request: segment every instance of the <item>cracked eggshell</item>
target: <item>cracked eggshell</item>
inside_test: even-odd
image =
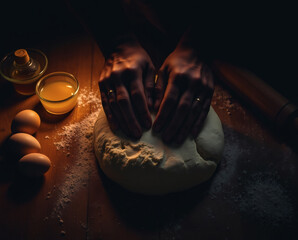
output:
[[[18,168],[21,174],[28,177],[40,177],[48,171],[51,165],[51,161],[50,160],[46,155],[39,153],[31,153],[24,156],[19,160],[18,164]]]
[[[30,153],[37,153],[41,151],[41,146],[38,140],[34,137],[29,134],[25,133],[17,133],[10,136],[8,143],[10,153],[13,155],[19,158],[20,158]]]
[[[36,133],[40,126],[41,122],[39,115],[34,111],[32,110],[27,109],[27,110],[20,111],[20,112],[16,114],[16,115],[12,121],[11,128],[12,133],[27,133],[32,135],[32,134]]]

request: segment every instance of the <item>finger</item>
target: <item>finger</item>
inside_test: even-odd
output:
[[[202,109],[202,102],[195,99],[192,104],[191,109],[183,125],[179,131],[179,132],[175,141],[175,142],[177,145],[181,145],[186,139],[188,135],[189,135],[192,128],[196,119],[199,117],[201,109]]]
[[[136,115],[139,119],[141,124],[144,128],[148,129],[151,127],[152,123],[151,117],[146,100],[146,97],[144,91],[144,87],[141,79],[142,75],[140,71],[136,77],[136,79],[132,79],[130,87],[131,101],[133,105]]]
[[[103,89],[104,88],[100,88],[100,89],[102,105],[107,118],[109,124],[111,129],[114,131],[118,129],[118,125],[117,120],[114,116],[110,107],[108,98],[107,94],[103,91],[101,89]]]
[[[199,116],[195,122],[193,127],[191,131],[191,134],[193,138],[196,138],[198,135],[203,125],[210,108],[211,100],[211,99],[207,98],[203,103],[202,109]]]
[[[123,83],[123,78],[127,77],[131,74],[133,74],[131,71],[130,74],[129,74],[122,71],[112,71],[111,76],[112,80],[115,86],[116,93],[116,97],[115,97],[118,107],[119,108],[114,108],[117,113],[117,118],[119,122],[122,122],[121,129],[125,132],[129,132],[126,135],[130,136],[134,138],[140,138],[142,133],[141,128],[136,118],[131,104],[130,97],[126,88]]]
[[[149,65],[146,70],[145,76],[142,78],[144,79],[145,93],[147,101],[148,107],[151,110],[153,107],[153,103],[154,85],[155,85],[154,80],[155,74],[155,70],[153,65]]]
[[[202,102],[202,108],[198,117],[195,122],[193,127],[191,131],[191,135],[195,138],[197,137],[203,125],[210,108],[212,97],[214,90],[214,84],[213,75],[210,69],[205,65],[204,65],[202,69],[202,87],[201,91],[203,91],[200,98]]]
[[[108,96],[108,100],[111,111],[114,118],[117,122],[118,126],[120,126],[121,130],[126,134],[124,135],[131,136],[130,133],[125,125],[122,114],[117,102],[115,92],[110,90],[107,95]]]
[[[193,101],[194,95],[194,93],[191,89],[184,93],[180,99],[177,109],[169,125],[165,130],[163,134],[163,140],[168,143],[173,142],[177,136],[177,135],[179,131],[183,127],[185,120],[189,114],[190,112]]]
[[[164,71],[160,70],[157,76],[157,77],[154,90],[155,99],[154,108],[155,111],[159,111],[158,110],[162,101],[164,95],[165,83],[166,79]]]
[[[100,76],[98,84],[99,84],[100,94],[103,108],[107,118],[109,124],[111,129],[114,130],[118,129],[118,126],[117,121],[113,115],[113,114],[110,107],[107,92],[108,92],[107,88],[108,89],[109,76],[108,75],[110,71],[109,67],[106,66],[101,73]]]
[[[130,97],[124,84],[124,79],[126,83],[134,76],[135,72],[124,62],[117,62],[112,65],[111,77],[111,81],[115,88],[115,103],[113,103],[113,98],[110,103],[113,107],[113,114],[117,116],[117,120],[122,130],[127,136],[135,138],[140,138],[141,134],[142,134],[140,125],[137,121],[132,108],[131,104]]]
[[[153,126],[153,130],[156,132],[160,132],[161,130],[169,119],[172,113],[175,108],[178,101],[179,95],[179,88],[169,81],[170,82],[167,87],[165,93],[164,97],[162,101],[154,123]]]
[[[123,117],[126,124],[128,128],[130,133],[137,139],[141,137],[142,133],[141,128],[135,116],[129,97],[129,95],[125,87],[123,85],[117,87],[117,102],[119,106]]]

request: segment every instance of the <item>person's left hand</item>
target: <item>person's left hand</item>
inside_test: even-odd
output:
[[[158,132],[162,132],[162,138],[167,143],[173,143],[178,145],[182,144],[189,134],[196,138],[208,113],[214,89],[214,85],[212,73],[206,65],[201,62],[196,53],[189,47],[178,47],[168,56],[159,70],[158,77],[155,88],[155,100],[154,109],[158,111],[153,126],[153,131]]]

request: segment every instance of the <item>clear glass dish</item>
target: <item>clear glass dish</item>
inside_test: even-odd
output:
[[[8,54],[1,60],[0,65],[0,73],[3,78],[13,83],[16,91],[21,94],[24,95],[31,95],[35,93],[35,86],[37,81],[45,72],[47,68],[48,64],[48,60],[45,54],[41,51],[37,49],[26,49],[30,57],[39,63],[40,67],[38,72],[32,76],[28,78],[22,79],[18,79],[11,77],[11,71],[14,64],[15,59],[14,52],[11,52]]]

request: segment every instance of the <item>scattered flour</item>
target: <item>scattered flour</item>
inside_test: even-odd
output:
[[[55,214],[59,216],[59,222],[61,223],[61,218],[62,210],[71,202],[73,195],[83,187],[87,187],[88,180],[91,174],[96,172],[96,163],[93,148],[93,130],[94,124],[97,118],[100,107],[100,100],[98,95],[89,91],[85,88],[80,90],[80,94],[78,98],[78,108],[89,106],[91,106],[91,113],[80,121],[68,124],[62,127],[62,128],[54,138],[56,149],[63,152],[67,157],[71,157],[71,162],[67,162],[65,165],[65,169],[66,173],[62,182],[58,188],[57,186],[58,197],[54,211]]]
[[[249,216],[263,223],[272,225],[273,227],[278,225],[282,222],[285,224],[293,219],[294,209],[294,205],[284,186],[278,180],[274,175],[263,172],[258,172],[250,175],[246,170],[242,170],[242,175],[237,174],[239,161],[243,161],[243,157],[247,154],[248,143],[239,142],[239,138],[233,130],[224,127],[225,137],[225,143],[224,156],[217,172],[212,179],[209,190],[208,195],[212,200],[217,198],[230,203],[234,205],[236,211]],[[96,169],[96,163],[93,151],[93,127],[98,115],[98,109],[100,109],[100,100],[98,94],[90,92],[85,88],[80,90],[80,94],[78,98],[78,108],[82,108],[91,105],[91,114],[87,116],[79,122],[71,123],[65,126],[58,132],[58,136],[54,138],[56,149],[63,152],[67,156],[71,156],[73,162],[67,164],[65,177],[61,185],[57,188],[58,196],[54,211],[60,225],[63,225],[62,210],[70,203],[73,196],[78,190],[87,185],[89,177]],[[175,239],[181,227],[179,223],[171,222],[164,229],[166,235],[172,232],[171,236]],[[229,107],[239,109],[230,99],[225,99]],[[221,96],[215,96],[214,101],[216,106],[217,97],[219,100]],[[238,180],[235,185],[232,184],[238,176]],[[61,231],[61,235],[66,235],[65,231]],[[212,210],[209,216],[214,217]],[[47,198],[52,196],[48,193]],[[45,139],[50,139],[46,135]],[[44,218],[45,222],[48,218]]]
[[[241,112],[241,114],[245,115],[245,112],[241,104],[234,100],[232,96],[229,93],[218,86],[217,87],[217,88],[213,95],[212,101],[212,105],[215,106],[216,106],[216,108],[226,112],[228,115],[232,115],[233,112]]]
[[[237,136],[235,133],[224,127],[225,143],[223,155],[224,156],[221,161],[221,162],[218,167],[218,169],[212,180],[211,187],[210,185],[209,193],[211,198],[215,198],[216,197],[218,193],[222,192],[223,188],[224,188],[229,185],[229,183],[235,174],[238,160],[241,155],[243,151],[243,150],[239,144],[239,141],[237,141]]]
[[[246,170],[245,168],[241,171],[241,165],[245,161],[249,166],[251,162],[249,153],[255,146],[251,146],[251,143],[239,139],[236,132],[228,127],[224,127],[225,139],[225,147],[222,161],[217,172],[214,176],[209,187],[208,194],[211,199],[219,199],[233,205],[234,210],[255,221],[263,225],[274,227],[290,223],[294,216],[295,212],[293,200],[286,188],[281,182],[277,172],[269,168],[265,171],[260,169],[252,173],[250,170]],[[212,213],[210,217],[214,217]]]
[[[91,110],[94,111],[95,111],[100,108],[100,102],[99,93],[92,92],[87,89],[88,88],[83,88],[82,90],[81,88],[78,98],[78,107],[80,108],[85,107],[91,105]]]
[[[294,208],[285,188],[279,182],[275,177],[269,174],[263,173],[256,173],[251,176],[249,181],[243,183],[243,192],[239,194],[239,198],[234,198],[234,200],[238,205],[241,212],[258,219],[262,224],[268,224],[275,226],[288,223],[292,220],[293,216]]]

